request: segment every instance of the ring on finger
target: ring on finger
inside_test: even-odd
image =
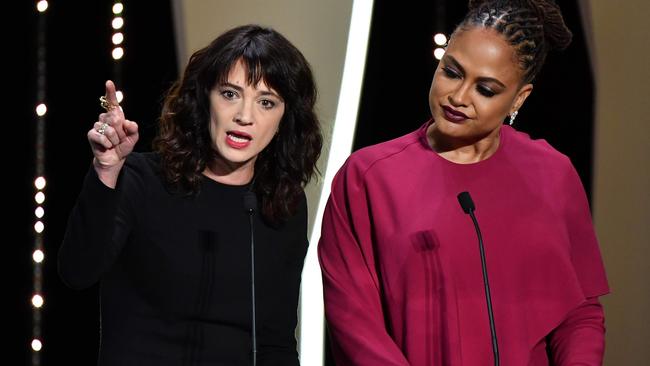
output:
[[[98,129],[97,132],[102,135],[104,135],[107,127],[108,127],[108,123],[104,122]]]
[[[106,96],[102,96],[99,98],[100,102],[100,106],[108,112],[117,107],[117,105],[110,103]]]

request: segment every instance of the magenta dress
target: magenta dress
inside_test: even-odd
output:
[[[354,153],[336,175],[323,219],[322,234],[318,248],[324,283],[325,309],[333,353],[338,366],[360,365],[465,366],[493,365],[492,348],[477,238],[471,219],[459,206],[456,195],[464,190],[471,193],[484,240],[501,364],[505,366],[548,365],[601,365],[604,351],[604,314],[597,297],[610,292],[592,223],[587,199],[579,178],[569,159],[542,140],[534,140],[508,126],[502,126],[499,149],[486,160],[471,164],[456,164],[441,157],[430,148],[426,139],[427,123],[413,133]]]

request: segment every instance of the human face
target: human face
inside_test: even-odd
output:
[[[507,43],[503,37],[493,30],[479,27],[475,27],[458,31],[451,39],[447,49],[435,72],[429,95],[429,103],[434,122],[431,127],[439,137],[471,144],[487,139],[496,138],[506,116],[512,112],[518,110],[532,90],[532,84],[521,85],[522,73],[517,61],[514,49]]]
[[[256,85],[248,85],[246,69],[242,62],[238,61],[229,72],[227,82],[215,85],[210,93],[210,131],[213,147],[219,154],[215,166],[211,167],[219,175],[228,174],[233,171],[245,172],[252,176],[255,161],[260,152],[268,145],[278,130],[285,108],[284,101],[276,91],[271,88],[262,80]]]

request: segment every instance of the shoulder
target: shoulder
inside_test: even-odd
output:
[[[363,148],[351,154],[339,171],[339,174],[351,174],[360,177],[364,176],[371,170],[393,165],[405,163],[411,161],[415,158],[412,149],[422,149],[422,128],[410,133],[391,140]]]
[[[133,151],[127,156],[125,165],[134,168],[138,169],[147,168],[155,168],[157,169],[160,165],[160,157],[158,153],[152,152],[137,152]]]
[[[145,189],[150,189],[163,182],[160,165],[160,158],[157,153],[149,152],[131,152],[127,157],[124,166],[122,170],[120,179],[123,190],[127,187],[139,187],[140,190]]]
[[[507,140],[507,150],[509,153],[509,158],[515,161],[519,161],[523,164],[539,168],[546,172],[558,170],[565,171],[568,169],[573,169],[572,164],[569,157],[557,150],[549,143],[544,139],[533,139],[527,133],[516,130],[509,126],[503,126],[503,132]]]
[[[540,192],[546,192],[547,195],[561,201],[569,199],[566,193],[578,190],[583,190],[581,180],[569,157],[556,149],[544,139],[532,139],[528,134],[516,131],[507,125],[506,133],[507,135],[505,163],[515,169],[519,175],[524,176],[533,185],[539,187]]]
[[[295,212],[294,217],[305,218],[307,217],[307,206],[308,208],[306,194],[304,190],[301,190],[299,194],[298,195],[296,208]]]
[[[129,172],[141,175],[154,175],[158,176],[160,172],[160,158],[159,154],[152,152],[131,152],[127,157],[125,162],[125,166]]]
[[[301,191],[299,195],[296,199],[295,205],[291,212],[291,214],[285,217],[279,222],[272,222],[267,220],[262,216],[264,225],[275,232],[280,235],[287,235],[288,237],[301,238],[306,240],[308,219],[307,204],[307,200],[304,191]]]

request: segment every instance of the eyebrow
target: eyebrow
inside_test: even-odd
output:
[[[450,55],[445,55],[444,57],[444,61],[452,63],[455,67],[459,69],[459,71],[465,74],[465,71],[461,64],[452,56]],[[491,82],[495,83],[504,89],[506,89],[506,86],[502,82],[495,78],[489,77],[479,77],[477,78],[479,81],[486,82]]]
[[[259,91],[259,95],[264,96],[273,96],[281,100],[284,100],[279,95],[271,91],[264,90],[260,90],[262,91]],[[238,91],[239,92],[243,92],[243,88],[237,85],[233,84],[229,82],[225,82],[225,83],[219,85],[222,87],[229,87],[234,89]]]

